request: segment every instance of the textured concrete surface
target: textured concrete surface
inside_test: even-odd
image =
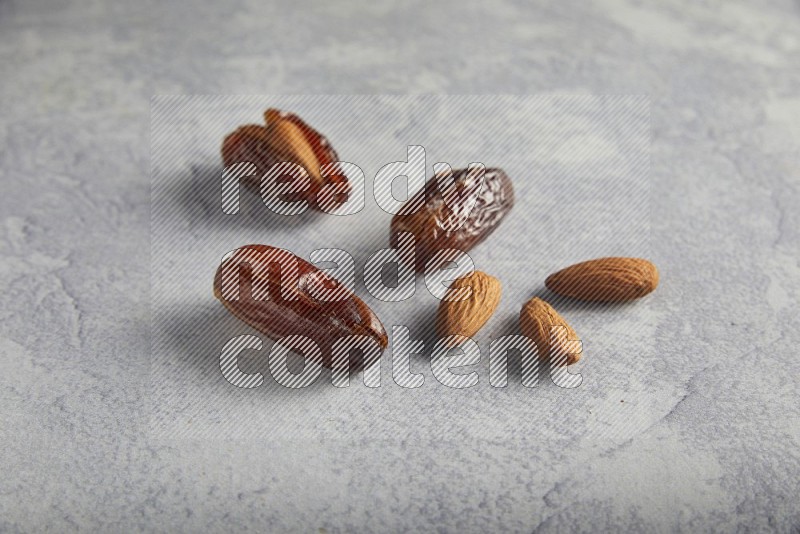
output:
[[[572,2],[497,2],[490,4],[365,2],[266,4],[262,2],[126,4],[0,0],[0,207],[0,301],[0,531],[315,531],[438,530],[442,531],[751,530],[798,531],[800,516],[796,497],[800,489],[800,367],[793,346],[799,339],[798,281],[800,277],[800,43],[798,2],[665,2],[656,7],[618,0],[604,0],[591,7]],[[662,285],[644,306],[653,351],[633,355],[624,339],[628,316],[596,338],[618,343],[587,355],[587,366],[605,357],[614,374],[586,367],[586,403],[550,387],[503,393],[494,411],[477,412],[477,398],[444,392],[440,402],[455,405],[455,415],[445,422],[442,408],[390,389],[399,415],[376,437],[364,421],[340,421],[298,438],[284,434],[223,438],[154,432],[150,339],[150,97],[162,93],[416,93],[541,94],[645,94],[651,103],[650,252],[662,271]],[[246,402],[282,403],[295,414],[308,401],[265,393]],[[218,313],[211,301],[187,312],[185,325]],[[322,404],[332,411],[345,400],[327,389]],[[606,425],[602,434],[580,432]],[[512,429],[481,434],[479,428]],[[385,412],[364,413],[366,421]]]

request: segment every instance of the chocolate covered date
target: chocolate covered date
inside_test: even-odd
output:
[[[424,188],[409,199],[391,221],[391,242],[393,247],[398,247],[400,232],[410,232],[415,238],[415,269],[422,272],[428,267],[434,270],[447,260],[443,256],[435,264],[427,265],[439,250],[454,249],[465,253],[485,239],[495,230],[514,205],[514,191],[510,180],[504,171],[498,168],[485,168],[478,166],[452,171],[452,180],[447,180],[447,175],[440,173],[428,180]]]

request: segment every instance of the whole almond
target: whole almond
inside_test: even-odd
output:
[[[282,161],[290,161],[298,164],[306,170],[312,179],[321,183],[323,180],[319,172],[320,164],[311,146],[300,127],[287,119],[282,119],[268,124],[268,133],[265,140],[269,150],[273,151]]]
[[[560,295],[589,301],[610,302],[617,302],[631,300],[645,296],[654,290],[658,285],[659,275],[657,268],[650,262],[644,259],[623,257],[606,257],[576,264],[554,273],[547,278],[545,284],[550,290]]]
[[[552,306],[539,298],[535,297],[523,305],[520,314],[520,329],[523,334],[535,342],[540,359],[548,360],[553,356],[566,360],[558,362],[563,365],[570,365],[580,360],[581,352],[574,349],[575,341],[579,340],[575,331]],[[557,345],[553,345],[554,338]]]
[[[439,305],[437,317],[437,329],[440,336],[445,337],[455,334],[470,337],[477,333],[492,315],[500,302],[502,287],[498,279],[480,271],[475,271],[470,275],[455,280]],[[453,341],[450,346],[457,344]]]

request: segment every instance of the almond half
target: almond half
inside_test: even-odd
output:
[[[580,346],[575,345],[579,339],[575,331],[551,305],[539,298],[535,297],[523,305],[520,314],[520,329],[522,333],[536,343],[539,359],[548,360],[552,358],[557,358],[560,365],[570,365],[580,360],[581,356]]]
[[[589,301],[608,302],[618,302],[636,299],[647,295],[658,286],[659,274],[655,265],[645,259],[624,257],[606,257],[576,264],[554,273],[547,278],[545,284],[548,289],[560,295]]]
[[[456,334],[469,337],[477,333],[493,314],[501,300],[502,286],[498,279],[480,271],[475,271],[470,275],[455,280],[439,305],[437,317],[437,329],[440,336],[445,337]],[[449,346],[455,346],[456,342],[452,342]]]

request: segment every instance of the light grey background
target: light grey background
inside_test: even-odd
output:
[[[603,0],[592,7],[570,2],[497,2],[467,6],[459,2],[227,3],[127,3],[0,0],[0,171],[2,177],[0,349],[0,530],[311,531],[442,530],[797,530],[800,453],[798,334],[800,73],[797,2],[667,2],[655,7],[634,2]],[[442,431],[371,439],[346,422],[310,441],[263,437],[251,440],[155,439],[150,435],[149,164],[150,96],[157,93],[511,93],[644,94],[652,104],[652,256],[662,271],[662,286],[647,302],[655,346],[652,359],[636,360],[620,335],[619,356],[632,362],[631,375],[615,385],[597,384],[593,404],[564,411],[559,403],[511,402],[491,414],[491,424],[515,428],[526,414],[535,420],[541,411],[563,412],[562,425],[501,436],[444,433],[489,425],[478,417],[455,417]],[[606,424],[635,429],[629,435],[597,437],[578,434],[604,404],[621,401]],[[424,415],[455,407],[408,403],[397,410],[418,412],[420,429],[434,420]]]
[[[672,385],[654,380],[652,368],[662,356],[656,353],[654,331],[660,319],[649,299],[627,306],[602,306],[561,301],[542,287],[548,273],[583,259],[613,255],[651,256],[650,120],[648,99],[643,96],[544,95],[532,96],[379,96],[155,97],[152,104],[152,346],[150,403],[154,439],[215,439],[382,440],[393,446],[401,435],[416,440],[452,441],[456,448],[465,440],[493,439],[514,441],[537,433],[588,444],[622,442],[637,434],[674,392]],[[225,342],[240,334],[258,334],[266,344],[260,353],[243,354],[242,368],[268,376],[269,339],[232,318],[211,293],[213,276],[224,254],[250,242],[285,248],[308,260],[312,250],[335,246],[349,252],[356,264],[356,291],[376,313],[390,334],[394,325],[409,327],[411,337],[424,342],[426,350],[412,360],[412,372],[427,375],[419,390],[403,389],[392,380],[394,339],[382,361],[382,388],[370,391],[356,376],[347,390],[335,389],[327,372],[307,391],[288,391],[269,378],[259,391],[240,390],[228,383],[220,371],[220,355]],[[364,266],[369,256],[389,246],[390,215],[379,206],[373,192],[374,177],[383,165],[407,158],[408,144],[426,147],[426,179],[437,161],[462,169],[473,161],[504,168],[514,182],[516,206],[490,238],[469,253],[477,269],[497,277],[503,283],[503,298],[493,317],[474,338],[483,353],[481,365],[460,372],[477,371],[480,382],[471,390],[453,390],[438,383],[431,373],[430,358],[437,337],[433,327],[438,302],[418,275],[413,298],[392,303],[370,296],[364,286]],[[328,134],[343,160],[359,165],[366,176],[364,210],[344,217],[309,212],[292,217],[274,214],[248,189],[240,192],[240,214],[228,215],[221,210],[221,138],[241,124],[261,120],[262,110],[269,106],[293,110]],[[493,389],[489,383],[489,343],[500,336],[517,334],[520,307],[535,294],[555,304],[584,337],[584,362],[570,371],[585,375],[585,382],[575,392],[559,389],[544,374],[536,391],[522,388],[519,355],[510,355],[508,390]]]

